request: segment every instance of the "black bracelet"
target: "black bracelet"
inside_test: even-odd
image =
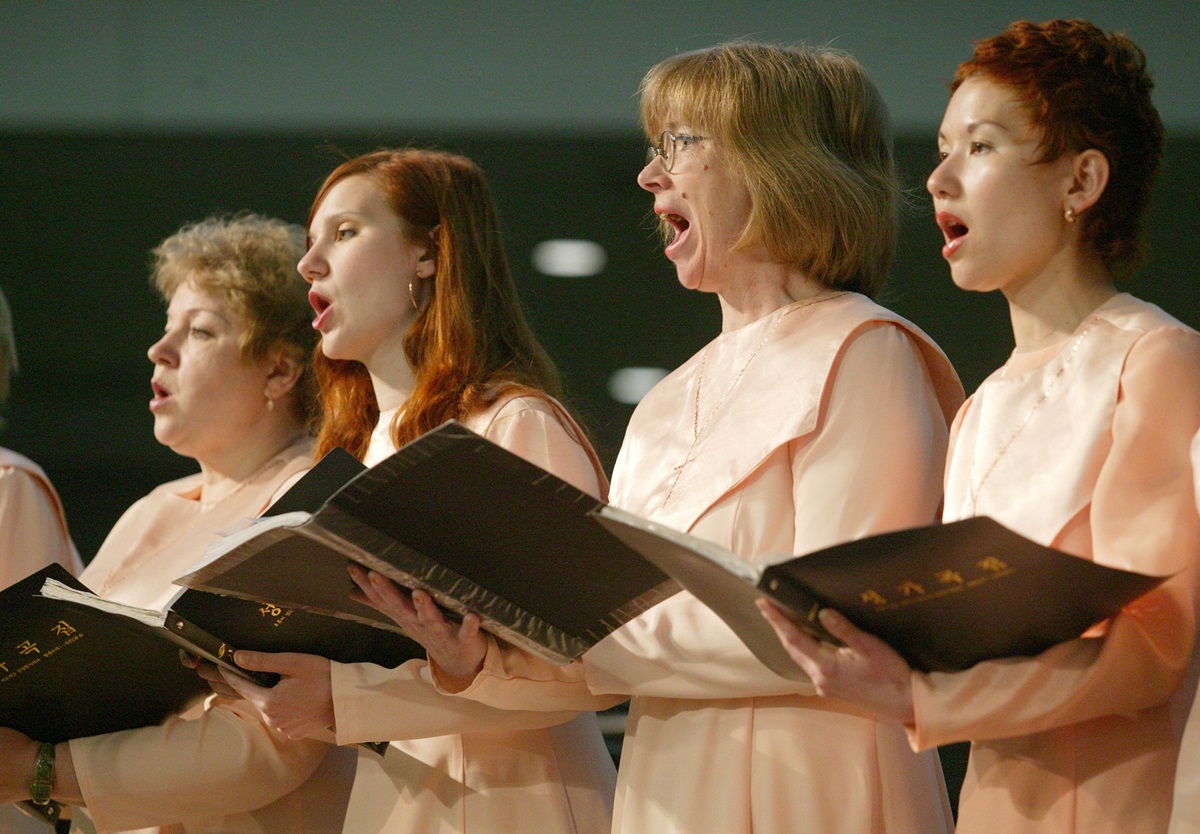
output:
[[[50,803],[54,780],[55,746],[52,742],[41,743],[38,753],[34,778],[30,786],[31,797],[33,802],[38,805],[46,805]]]

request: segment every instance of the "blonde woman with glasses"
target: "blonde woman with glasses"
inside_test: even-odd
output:
[[[860,65],[842,52],[736,42],[667,59],[649,72],[642,85],[642,122],[651,147],[637,181],[652,196],[670,259],[684,288],[714,295],[722,313],[722,332],[645,396],[632,417],[612,480],[611,503],[665,525],[717,542],[753,563],[775,554],[803,553],[866,534],[931,522],[938,511],[949,420],[962,400],[962,387],[942,352],[916,327],[870,300],[883,283],[894,248],[898,194],[885,107]],[[810,686],[778,677],[762,666],[718,618],[688,593],[680,593],[618,630],[570,667],[555,669],[481,634],[470,617],[461,627],[444,621],[423,593],[408,597],[383,582],[366,588],[379,605],[426,643],[442,689],[494,705],[527,709],[588,708],[612,697],[632,697],[618,779],[614,832],[741,834],[810,831],[826,834],[935,834],[952,829],[937,753],[913,754],[899,723],[873,721],[856,708],[819,699]]]

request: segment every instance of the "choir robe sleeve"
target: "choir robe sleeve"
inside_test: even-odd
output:
[[[85,805],[98,830],[116,831],[171,824],[183,819],[201,819],[214,813],[233,814],[256,810],[295,790],[313,774],[331,747],[327,742],[314,740],[295,741],[265,727],[253,709],[239,701],[229,701],[213,696],[201,716],[193,720],[177,716],[157,726],[70,740],[70,749]]]
[[[436,687],[425,660],[412,660],[392,670],[370,664],[332,664],[331,672],[338,744],[368,741],[397,741],[473,732],[538,729],[565,723],[584,711],[620,703],[624,698],[598,700],[590,699],[586,705],[527,711],[499,708],[458,698],[450,698]],[[519,396],[503,404],[483,426],[469,426],[483,436],[592,495],[605,494],[607,483],[598,460],[565,430],[553,408],[543,400]]]
[[[1095,562],[1120,568],[1173,577],[1154,591],[1125,607],[1098,636],[1086,636],[1056,646],[1033,658],[1012,658],[986,662],[959,673],[912,674],[915,721],[909,728],[910,743],[917,750],[957,741],[999,739],[1031,734],[1108,715],[1130,714],[1165,702],[1179,684],[1191,657],[1195,618],[1193,606],[1194,561],[1200,550],[1200,523],[1194,501],[1188,449],[1200,421],[1200,335],[1180,328],[1161,328],[1142,335],[1127,355],[1112,425],[1112,448],[1100,472],[1089,511],[1090,521],[1078,535],[1090,539]]]
[[[18,467],[0,465],[0,587],[6,587],[53,562],[61,564],[73,573],[78,573],[80,567],[73,546],[64,532],[62,519],[46,493],[46,488],[31,474]]]
[[[401,741],[465,733],[540,729],[567,722],[591,706],[550,711],[524,711],[496,708],[464,699],[448,697],[435,687],[426,661],[412,660],[393,670],[370,664],[332,664],[332,675],[338,744],[378,741]]]
[[[792,492],[766,511],[757,523],[774,524],[783,512],[794,517],[794,553],[803,553],[873,533],[929,523],[937,516],[947,436],[946,421],[921,355],[900,327],[877,323],[860,331],[844,347],[815,432],[791,441],[777,458],[791,470]],[[461,695],[498,706],[587,707],[589,696],[637,696],[709,699],[814,693],[811,683],[783,679],[762,665],[715,614],[691,595],[682,591],[605,638],[585,655],[582,662],[559,668],[491,640],[483,671]],[[693,531],[702,535],[702,521]]]

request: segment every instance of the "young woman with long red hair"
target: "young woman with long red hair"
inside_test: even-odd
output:
[[[298,269],[311,285],[310,298],[321,339],[316,365],[326,414],[317,453],[341,445],[370,465],[450,418],[597,496],[606,494],[605,473],[582,431],[556,399],[558,373],[525,324],[503,250],[496,213],[481,170],[462,156],[422,150],[379,151],[348,161],[331,173],[318,193],[309,217],[309,248]],[[437,693],[424,661],[412,661],[392,670],[368,664],[338,664],[315,656],[238,653],[238,663],[285,675],[279,685],[269,690],[230,679],[229,683],[260,709],[267,724],[295,738],[317,735],[332,727],[339,744],[390,739],[385,757],[362,750],[344,830],[356,832],[608,832],[615,771],[592,714],[504,712]]]

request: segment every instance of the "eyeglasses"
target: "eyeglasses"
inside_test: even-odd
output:
[[[645,165],[652,163],[656,157],[662,157],[665,172],[670,173],[677,158],[677,151],[679,146],[686,147],[694,143],[704,140],[706,137],[691,135],[676,135],[669,131],[663,131],[658,142],[647,147],[645,158]]]

